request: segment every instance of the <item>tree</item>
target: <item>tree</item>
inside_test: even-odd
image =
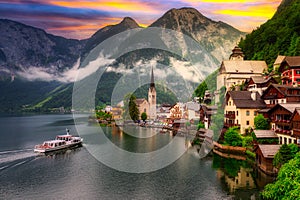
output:
[[[128,93],[130,94],[125,95],[124,100],[124,110],[123,117],[124,119],[128,119],[130,118],[135,121],[137,121],[139,118],[139,112],[138,108],[136,104],[136,97],[132,94]]]
[[[147,115],[144,111],[141,115],[141,119],[145,122],[147,118]]]
[[[298,148],[299,147],[295,144],[291,144],[287,145],[288,144],[283,144],[280,148],[278,152],[275,154],[273,162],[274,163],[272,164],[278,168],[280,168],[283,164],[287,163],[290,159],[294,158],[295,154],[299,151]]]
[[[267,119],[261,114],[257,115],[254,119],[254,123],[256,131],[257,130],[268,130],[269,128],[269,124]]]
[[[272,200],[293,199],[299,199],[300,193],[300,189],[299,191],[300,185],[300,153],[297,153],[293,159],[292,159],[287,163],[283,165],[278,174],[276,182],[267,185],[261,195],[264,200]]]
[[[231,146],[242,146],[242,141],[243,141],[241,136],[238,131],[238,127],[232,127],[228,129],[225,133],[224,139],[226,144],[230,145]]]
[[[204,95],[205,95],[205,91],[208,90],[208,87],[205,81],[203,81],[197,88],[194,93],[195,95],[195,96],[199,97],[203,99]]]
[[[137,121],[139,118],[139,112],[138,108],[136,104],[136,97],[133,95],[131,95],[129,102],[129,112],[130,116],[133,121]]]

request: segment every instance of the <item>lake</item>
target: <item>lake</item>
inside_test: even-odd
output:
[[[247,162],[224,158],[213,154],[200,160],[197,148],[188,146],[187,150],[181,157],[171,164],[161,169],[146,173],[131,173],[115,170],[103,164],[88,152],[88,143],[79,148],[45,156],[33,153],[33,146],[47,140],[52,139],[59,134],[64,134],[66,128],[70,129],[72,134],[77,135],[72,115],[24,115],[14,116],[4,115],[0,116],[0,199],[122,199],[223,199],[258,199],[259,192],[267,182],[271,182],[273,178],[266,176],[260,172],[253,169]],[[162,148],[173,140],[172,134],[159,134],[159,129],[133,128],[132,133],[128,134],[116,128],[103,128],[108,139],[117,146],[127,151],[140,153],[149,152]],[[81,127],[91,127],[88,123],[83,121]],[[146,136],[150,137],[137,138],[134,134]],[[182,142],[187,144],[187,139],[182,137]],[[111,153],[111,157],[116,156]]]

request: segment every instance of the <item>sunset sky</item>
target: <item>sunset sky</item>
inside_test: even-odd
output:
[[[243,31],[249,32],[257,27],[272,17],[282,0],[162,0],[158,1],[152,0],[116,0],[112,1],[100,0],[0,0],[0,18],[10,19],[41,28],[52,34],[63,36],[69,38],[84,39],[89,37],[96,31],[104,26],[119,23],[123,17],[129,16],[136,20],[142,26],[146,26],[152,23],[166,12],[172,8],[193,7],[197,9],[204,15],[216,21],[223,21]]]

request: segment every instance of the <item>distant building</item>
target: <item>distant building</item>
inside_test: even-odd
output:
[[[240,127],[240,130],[243,135],[248,127],[254,128],[254,119],[260,109],[262,109],[266,107],[266,105],[262,99],[258,92],[242,91],[228,91],[226,95],[225,104],[224,115],[225,113],[224,126],[228,128],[235,126]]]
[[[147,119],[155,120],[157,117],[157,108],[156,101],[157,95],[154,80],[153,68],[152,67],[151,76],[151,80],[148,92],[148,101],[144,98],[142,98],[136,99],[136,103],[138,107],[140,116],[141,118],[141,114],[145,112],[147,115]]]
[[[195,119],[199,119],[200,115],[200,104],[196,102],[190,101],[191,102],[187,102],[185,105],[185,107],[186,111],[185,111],[187,115],[187,119],[190,120]]]
[[[202,105],[201,104],[200,113],[200,121],[205,125],[205,129],[208,129],[211,125],[212,116],[216,114],[217,114],[217,112],[218,106],[212,105],[214,106]]]
[[[154,80],[153,68],[152,67],[151,76],[151,81],[150,86],[148,91],[148,95],[149,111],[149,119],[153,119],[152,120],[156,119],[157,115],[156,117],[156,100],[157,96]]]

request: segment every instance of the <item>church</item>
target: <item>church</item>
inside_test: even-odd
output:
[[[144,112],[148,115],[147,119],[154,120],[156,119],[156,100],[157,96],[156,91],[154,80],[154,78],[153,67],[151,73],[151,77],[150,86],[148,92],[148,100],[144,99],[146,98],[136,99],[136,103],[138,107],[140,115]]]

